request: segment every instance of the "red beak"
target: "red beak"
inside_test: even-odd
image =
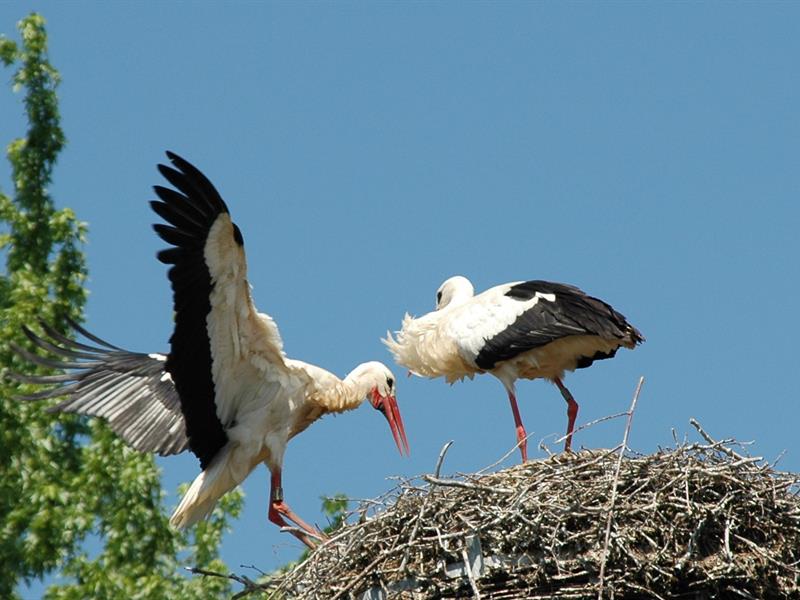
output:
[[[372,394],[372,403],[375,408],[383,413],[388,422],[397,447],[401,454],[410,455],[410,450],[399,409],[398,405],[394,396],[381,396],[375,388]]]

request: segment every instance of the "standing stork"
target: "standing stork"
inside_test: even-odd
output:
[[[128,352],[104,341],[71,322],[71,327],[97,345],[76,342],[42,323],[46,336],[41,338],[24,327],[25,334],[37,346],[61,358],[54,360],[15,347],[17,352],[34,364],[69,370],[60,375],[13,376],[22,382],[59,385],[27,397],[32,400],[67,396],[50,410],[102,417],[135,450],[170,455],[189,449],[198,457],[202,471],[193,482],[169,521],[174,527],[185,528],[209,516],[219,498],[244,480],[257,465],[264,462],[272,474],[268,520],[287,528],[286,518],[297,526],[288,530],[309,547],[321,535],[292,512],[284,498],[280,475],[287,442],[323,415],[356,409],[366,397],[386,418],[399,451],[408,453],[408,444],[395,395],[395,380],[389,368],[378,362],[364,362],[342,379],[319,367],[286,357],[277,325],[269,315],[257,312],[251,297],[241,231],[231,220],[227,206],[210,181],[189,162],[170,152],[166,153],[173,166],[158,165],[159,171],[175,189],[154,186],[160,201],[150,202],[154,211],[170,224],[154,224],[156,234],[173,246],[158,253],[158,260],[171,266],[168,273],[174,296],[175,325],[168,354]]]
[[[574,286],[537,280],[504,284],[491,288],[476,296],[471,282],[463,276],[455,276],[445,281],[437,291],[436,310],[416,319],[406,314],[395,340],[390,331],[384,341],[397,362],[414,374],[432,378],[443,376],[450,383],[481,373],[491,373],[503,383],[510,401],[523,462],[527,461],[527,437],[517,405],[515,383],[517,379],[547,378],[556,385],[567,403],[568,422],[564,451],[570,451],[578,405],[563,383],[564,372],[590,366],[594,361],[613,357],[620,346],[633,348],[644,339],[638,330],[608,304],[590,296]]]

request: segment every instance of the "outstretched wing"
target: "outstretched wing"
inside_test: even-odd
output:
[[[227,206],[211,182],[195,167],[177,155],[167,152],[172,166],[159,165],[159,170],[175,189],[158,186],[153,188],[161,201],[150,202],[153,210],[169,223],[153,225],[158,235],[174,247],[159,252],[158,259],[171,266],[169,274],[174,296],[175,328],[170,340],[171,348],[166,365],[179,394],[191,449],[205,468],[227,441],[226,428],[235,423],[240,402],[276,370],[286,370],[281,338],[276,325],[270,317],[256,312],[250,294],[242,233],[231,220]]]
[[[485,341],[475,357],[476,364],[483,369],[491,369],[499,362],[510,359],[522,353],[569,336],[593,336],[628,347],[632,347],[643,340],[639,331],[627,322],[624,316],[603,301],[588,295],[576,287],[544,281],[530,281],[494,288],[495,297],[491,298],[490,306],[500,307],[507,320],[504,327],[484,336]],[[592,360],[612,357],[614,351],[584,357],[578,361],[578,368],[591,365]]]
[[[103,418],[116,433],[138,451],[170,455],[182,452],[189,447],[177,392],[165,367],[166,355],[133,353],[114,346],[91,334],[74,322],[69,321],[71,328],[98,345],[93,346],[71,340],[45,323],[40,323],[47,337],[38,336],[25,326],[23,332],[34,344],[57,358],[46,358],[14,345],[14,350],[33,364],[66,371],[61,374],[32,376],[19,374],[9,374],[11,378],[26,383],[53,384],[57,386],[20,398],[24,400],[38,400],[64,396],[68,397],[48,410],[55,412],[68,412]]]

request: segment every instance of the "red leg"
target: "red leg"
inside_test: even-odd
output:
[[[311,527],[293,512],[283,499],[283,492],[281,482],[281,473],[280,469],[276,469],[271,475],[270,507],[268,513],[269,520],[280,527],[289,527],[288,523],[284,520],[283,516],[310,535],[297,531],[291,531],[289,532],[310,548],[316,547],[317,543],[311,540],[312,538],[321,539],[323,534],[314,528]]]
[[[516,433],[522,457],[522,463],[527,462],[527,434],[521,419],[514,391],[508,390],[508,396],[510,401],[516,427]]]
[[[555,378],[554,381],[568,405],[567,412],[568,418],[568,422],[565,446],[565,452],[571,451],[572,436],[575,422],[578,412],[579,406],[567,388],[565,387],[560,378]]]

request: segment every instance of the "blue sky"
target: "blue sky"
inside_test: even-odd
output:
[[[87,326],[103,338],[136,351],[166,351],[171,328],[171,297],[163,266],[153,256],[163,245],[149,227],[156,219],[148,206],[166,148],[183,154],[215,181],[243,233],[256,305],[278,321],[288,354],[344,375],[362,360],[392,360],[378,338],[398,326],[405,310],[419,315],[432,309],[438,284],[455,273],[470,277],[478,290],[512,280],[545,279],[571,283],[610,302],[646,335],[646,344],[565,379],[581,407],[578,424],[627,409],[639,375],[646,378],[629,443],[646,453],[672,443],[672,429],[696,438],[687,420],[694,416],[714,435],[755,441],[752,452],[774,460],[783,450],[782,468],[800,470],[798,385],[794,372],[798,304],[800,85],[797,75],[799,5],[791,3],[110,3],[21,2],[0,4],[0,31],[13,35],[15,21],[35,9],[47,18],[52,61],[64,77],[59,96],[67,142],[51,190],[58,204],[71,206],[89,226]],[[369,408],[320,421],[289,445],[283,480],[288,501],[308,522],[321,521],[319,496],[341,491],[357,499],[377,496],[393,485],[387,478],[431,471],[443,442],[454,439],[443,472],[474,471],[499,459],[515,442],[512,415],[500,383],[487,376],[459,384],[401,377],[398,397],[411,445],[411,459],[399,457],[383,418]],[[299,554],[298,543],[266,521],[268,474],[260,468],[247,480],[245,513],[224,540],[223,557],[233,570],[243,563],[270,570]],[[540,438],[564,433],[565,404],[555,387],[539,381],[519,384],[520,409],[535,449]],[[24,132],[20,99],[5,88],[0,95],[0,139],[4,144]],[[613,447],[622,438],[623,422],[611,420],[576,436],[574,446]],[[167,491],[196,476],[197,461],[190,455],[160,461]],[[10,190],[6,163],[0,167],[1,189]]]

